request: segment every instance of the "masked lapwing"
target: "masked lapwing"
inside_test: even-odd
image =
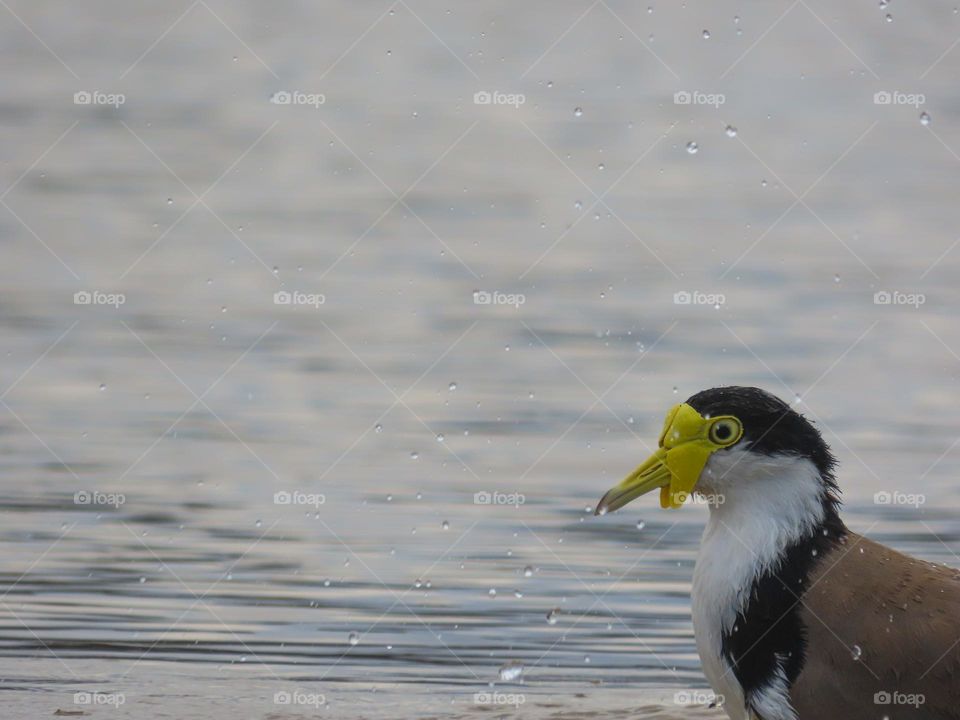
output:
[[[960,572],[910,557],[849,531],[839,516],[839,492],[834,476],[835,460],[817,428],[786,403],[757,387],[721,387],[700,392],[668,411],[656,452],[599,502],[596,514],[614,511],[650,490],[659,490],[662,508],[679,508],[691,494],[707,502],[710,510],[692,580],[692,615],[697,648],[706,677],[728,715],[735,720],[877,720],[960,718]]]

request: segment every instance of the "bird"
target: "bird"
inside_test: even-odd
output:
[[[702,390],[668,411],[655,452],[619,484],[607,491],[594,512],[604,516],[650,491],[659,490],[661,507],[676,510],[693,496],[709,506],[709,516],[702,536],[692,580],[691,609],[696,644],[703,671],[720,705],[732,720],[803,720],[960,719],[960,571],[911,557],[851,531],[840,517],[840,491],[835,475],[838,463],[817,427],[785,401],[758,387],[728,386]]]

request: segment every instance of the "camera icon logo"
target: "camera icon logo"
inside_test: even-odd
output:
[[[73,98],[74,104],[81,105],[88,105],[92,103],[92,94],[87,91],[79,91],[74,94]]]
[[[274,304],[281,305],[288,305],[292,303],[292,293],[285,291],[278,291],[274,293],[273,298]]]
[[[473,95],[474,104],[481,105],[488,105],[492,103],[492,96],[490,92],[486,91],[478,91]]]
[[[292,496],[290,492],[286,491],[278,491],[273,495],[274,504],[281,505],[287,505],[291,504],[292,500]]]
[[[288,705],[292,703],[292,697],[291,693],[284,691],[279,691],[274,694],[274,703],[278,705]]]
[[[892,697],[890,693],[886,691],[880,691],[874,694],[874,703],[878,705],[889,705],[892,701]]]
[[[473,292],[474,304],[481,305],[488,305],[492,303],[492,295],[490,292],[479,290]]]
[[[686,291],[681,291],[674,293],[673,298],[674,304],[682,305],[686,305],[691,304],[692,300],[692,296],[690,292]]]
[[[874,104],[881,105],[888,105],[892,103],[893,98],[891,93],[887,91],[879,91],[874,94],[873,99]]]
[[[292,101],[292,94],[288,91],[283,90],[275,93],[271,96],[270,101],[272,104],[281,105],[289,105]]]
[[[91,304],[92,300],[92,294],[87,291],[79,291],[73,294],[73,300],[74,304],[81,305],[87,305]]]
[[[687,91],[679,91],[674,94],[674,103],[680,105],[684,105],[691,104],[692,100],[692,94]]]
[[[881,305],[887,305],[891,304],[892,296],[890,292],[886,291],[879,291],[874,294],[874,304]]]
[[[78,505],[86,505],[91,504],[92,500],[92,495],[87,491],[79,491],[74,494],[74,503]]]
[[[474,494],[474,504],[481,505],[488,505],[492,504],[492,494],[486,491],[482,491]]]
[[[880,491],[875,493],[873,497],[874,503],[877,505],[890,505],[892,502],[892,494],[887,491]]]

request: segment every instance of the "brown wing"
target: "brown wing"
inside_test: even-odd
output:
[[[852,533],[844,544],[824,556],[814,571],[802,600],[801,616],[808,630],[806,662],[790,693],[801,720],[903,718],[960,719],[960,571],[918,560]]]

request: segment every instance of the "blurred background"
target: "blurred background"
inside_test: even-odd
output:
[[[608,518],[591,516],[599,495],[647,456],[668,407],[707,386],[748,383],[774,391],[817,422],[840,459],[847,520],[853,529],[931,561],[957,565],[960,350],[956,182],[960,172],[960,16],[952,3],[706,2],[292,2],[55,3],[0,1],[3,92],[0,101],[0,313],[4,342],[0,363],[0,685],[6,718],[67,714],[143,718],[711,717],[690,623],[689,588],[705,507],[663,512],[651,496]]]

